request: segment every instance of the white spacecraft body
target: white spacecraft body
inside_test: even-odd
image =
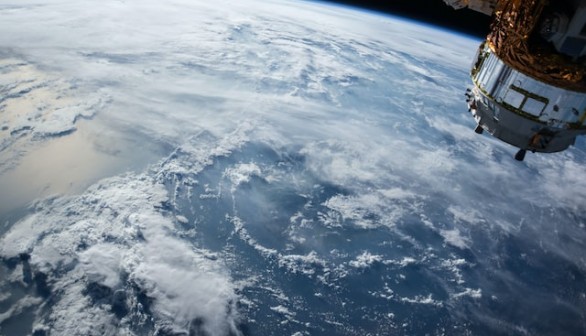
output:
[[[470,110],[479,126],[494,136],[518,148],[538,152],[557,152],[562,151],[573,145],[577,136],[586,134],[585,122],[586,118],[586,94],[553,86],[533,78],[507,65],[494,52],[486,42],[481,48],[477,60],[477,65],[473,68],[472,77],[475,85],[471,93],[472,97],[469,101]]]
[[[496,6],[497,0],[444,0],[445,3],[452,7],[456,9],[460,9],[467,8],[483,13],[487,15],[492,15],[494,10]]]

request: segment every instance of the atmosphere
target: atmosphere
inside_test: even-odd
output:
[[[83,336],[202,335],[217,336],[400,335],[585,335],[586,329],[586,143],[581,136],[567,151],[551,154],[529,152],[523,162],[514,159],[517,148],[487,133],[475,132],[478,125],[469,103],[474,85],[471,68],[483,39],[430,24],[443,15],[413,21],[329,2],[281,0],[85,0],[23,0],[0,4],[0,327],[0,336]],[[429,14],[436,5],[420,13],[411,8],[403,14],[413,18]],[[558,101],[560,114],[579,118]],[[516,91],[526,103],[538,95]]]
[[[383,13],[387,13],[437,25],[475,36],[484,37],[489,31],[491,18],[487,15],[473,11],[469,9],[456,10],[448,6],[441,0],[404,0],[382,1],[365,1],[343,0],[325,0],[329,2],[349,5],[358,8],[363,8]]]

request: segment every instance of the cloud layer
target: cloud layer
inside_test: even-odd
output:
[[[0,296],[2,333],[20,319],[35,321],[19,331],[45,330],[64,335],[172,333],[240,334],[243,328],[253,334],[437,334],[451,327],[473,334],[573,333],[582,331],[586,302],[583,295],[586,191],[586,146],[582,138],[570,152],[531,156],[522,164],[510,159],[514,149],[489,137],[474,135],[472,117],[466,113],[462,93],[469,83],[468,68],[479,41],[415,23],[318,3],[290,1],[109,1],[54,1],[0,5],[0,158],[0,204],[0,221],[1,288],[15,294]],[[539,322],[510,311],[507,307],[538,317]],[[563,326],[561,316],[571,317]]]

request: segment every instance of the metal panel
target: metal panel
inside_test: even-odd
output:
[[[578,92],[556,87],[534,79],[507,65],[493,52],[486,42],[478,54],[476,66],[472,71],[472,77],[475,83],[484,95],[510,109],[515,113],[545,124],[556,125],[563,128],[579,128],[586,127],[586,93]]]

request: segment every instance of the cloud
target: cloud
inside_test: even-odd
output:
[[[287,273],[298,273],[341,286],[351,267],[364,268],[378,262],[411,276],[411,268],[421,269],[441,283],[447,272],[455,281],[442,282],[452,297],[490,295],[485,288],[472,289],[475,276],[461,270],[467,264],[443,264],[447,260],[475,259],[479,274],[495,266],[493,256],[502,252],[502,237],[532,238],[571,266],[579,265],[584,237],[584,142],[570,154],[530,156],[522,165],[510,159],[513,149],[489,137],[473,135],[474,120],[466,113],[462,93],[469,80],[469,65],[478,42],[424,26],[312,2],[244,1],[90,1],[32,0],[0,8],[0,83],[4,101],[0,122],[0,171],[36,167],[30,175],[17,175],[9,189],[0,184],[0,207],[19,195],[37,178],[42,182],[25,195],[23,204],[38,196],[58,194],[32,204],[29,214],[12,226],[0,242],[0,255],[6,260],[29,254],[34,271],[46,275],[56,305],[37,317],[40,328],[51,327],[63,334],[134,332],[139,324],[147,330],[199,331],[215,334],[235,333],[239,316],[235,286],[223,258],[206,258],[208,251],[181,238],[181,223],[196,223],[190,215],[204,216],[224,202],[224,181],[248,196],[245,184],[253,184],[261,176],[308,201],[296,211],[307,224],[287,242],[294,254],[272,248],[250,227],[255,221],[238,215],[239,200],[233,197],[214,219],[197,225],[232,224],[234,237],[263,258],[249,268],[275,266]],[[409,292],[402,302],[443,307],[436,294]],[[365,241],[376,240],[376,248],[357,247],[350,241],[356,231]],[[56,180],[48,171],[68,175],[59,184],[78,188],[55,188]],[[160,145],[140,160],[129,154]],[[116,155],[89,157],[78,153],[97,152],[98,148]],[[85,163],[95,169],[65,168],[66,163]],[[96,138],[82,142],[84,128],[96,132]],[[177,213],[185,201],[192,202],[191,213]],[[36,158],[23,168],[17,166],[26,156]],[[62,152],[71,153],[71,160],[56,160]],[[31,148],[38,145],[54,149],[44,152]],[[277,314],[285,305],[269,305]],[[34,139],[34,146],[23,145],[24,139]],[[85,144],[71,151],[71,142]],[[144,173],[117,174],[126,169]],[[266,203],[282,202],[266,196]],[[135,160],[156,165],[134,165]],[[340,249],[335,256],[323,252]],[[201,189],[200,198],[190,197]],[[433,41],[450,41],[448,46]]]
[[[432,305],[442,307],[443,303],[439,301],[433,299],[433,298],[432,294],[426,295],[428,296],[419,295],[413,298],[404,297],[400,300],[407,303],[415,304],[430,305]]]
[[[372,264],[379,263],[382,261],[382,257],[379,255],[374,255],[367,251],[364,251],[364,252],[356,257],[356,259],[349,262],[349,265],[355,268],[365,269],[371,266]]]
[[[261,170],[256,164],[252,163],[246,164],[237,164],[234,168],[230,168],[225,171],[224,175],[229,178],[235,188],[241,184],[249,182],[252,177],[256,176],[261,178]]]
[[[145,175],[127,175],[101,181],[82,195],[48,200],[38,205],[38,212],[15,224],[8,234],[2,237],[0,253],[5,259],[25,253],[31,255],[30,262],[34,272],[41,272],[49,276],[54,306],[48,308],[48,314],[36,323],[49,325],[60,333],[72,335],[93,334],[97,330],[110,335],[117,327],[132,330],[133,325],[127,325],[113,313],[113,294],[121,290],[126,298],[122,305],[127,312],[124,316],[129,320],[142,309],[150,309],[155,317],[155,329],[164,326],[179,331],[197,327],[212,335],[238,334],[236,327],[238,316],[235,306],[238,298],[233,284],[222,264],[206,258],[205,253],[173,235],[174,218],[158,210],[167,200],[167,193],[164,187]],[[140,292],[153,301],[150,307],[144,307],[145,302],[140,302]],[[101,305],[95,301],[105,300]]]
[[[469,248],[469,239],[461,235],[461,233],[459,229],[455,228],[451,230],[440,230],[440,233],[446,243],[461,249],[465,249]]]

